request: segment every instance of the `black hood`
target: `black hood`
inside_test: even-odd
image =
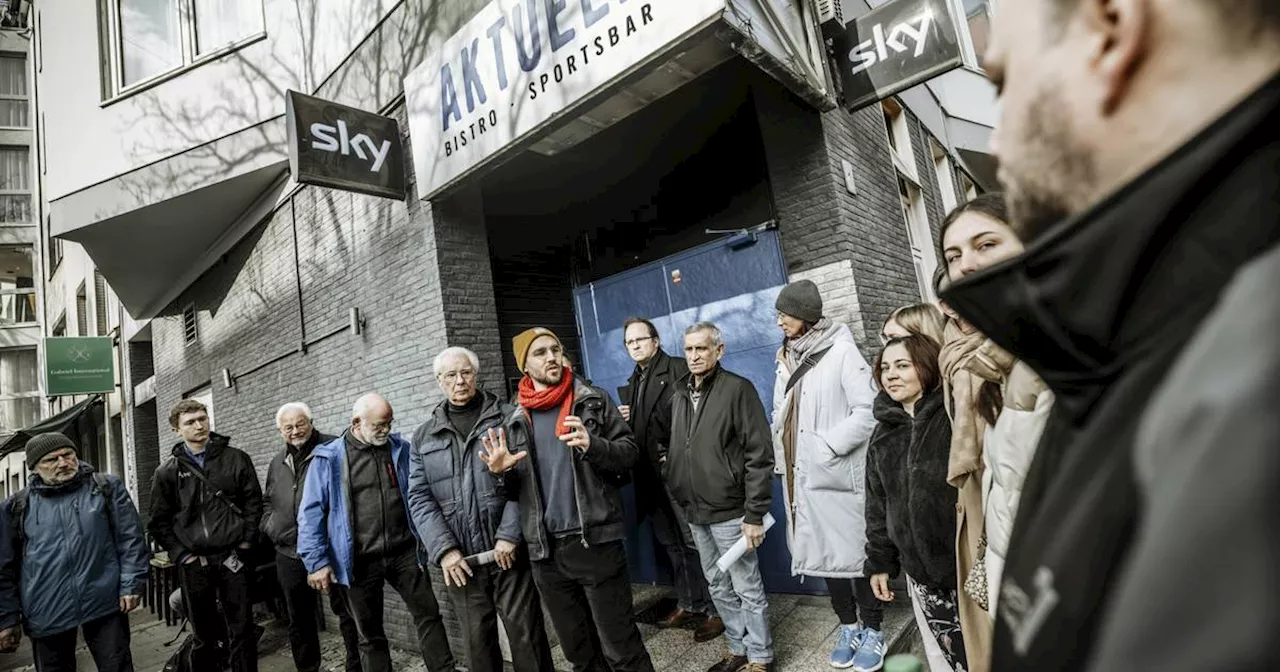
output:
[[[911,421],[911,417],[905,410],[902,405],[891,398],[887,392],[881,390],[875,398],[873,410],[875,419],[879,422],[891,426],[908,425]]]
[[[1056,225],[1018,257],[957,282],[942,297],[955,311],[1011,354],[1028,363],[1055,392],[1058,406],[1075,420],[1085,417],[1120,372],[1159,339],[1191,332],[1216,301],[1219,292],[1239,267],[1280,239],[1280,226],[1258,226],[1258,222],[1280,222],[1280,195],[1268,188],[1242,192],[1236,184],[1274,185],[1280,134],[1280,79],[1278,75],[1216,122],[1151,169],[1086,212]]]

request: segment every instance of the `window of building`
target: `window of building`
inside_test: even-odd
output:
[[[30,150],[25,147],[0,146],[0,224],[15,223],[30,223],[32,219],[32,206],[30,162]]]
[[[194,304],[188,304],[183,310],[182,315],[184,337],[184,341],[187,345],[198,341],[197,314]]]
[[[76,335],[81,337],[89,335],[88,328],[88,317],[86,287],[83,281],[77,290],[76,299]]]
[[[262,0],[99,0],[99,35],[103,61],[104,96],[109,96],[196,62],[211,54],[261,34],[265,28]]]
[[[960,171],[959,176],[961,191],[964,195],[966,202],[977,197],[979,193],[975,181],[962,171]]]
[[[96,333],[99,337],[108,335],[110,328],[109,321],[107,285],[104,277],[96,268],[94,272],[95,291],[94,300],[96,324]]]
[[[62,337],[66,336],[66,317],[65,313],[60,314],[50,332],[51,337]]]
[[[38,363],[36,348],[0,349],[0,433],[10,433],[36,423],[40,418],[40,395],[38,383]]]
[[[953,177],[954,173],[951,162],[944,148],[939,144],[931,139],[929,142],[945,215],[957,208],[957,193]]]
[[[25,56],[18,54],[0,54],[0,127],[9,128],[30,128],[30,105],[28,89],[27,62]]]
[[[907,115],[902,105],[893,98],[881,102],[890,152],[898,171],[910,177],[912,181],[918,182],[918,180]]]
[[[37,323],[36,302],[36,291],[34,279],[33,250],[30,246],[0,246],[0,326],[27,324]]]
[[[932,234],[927,217],[920,188],[900,175],[898,179],[899,192],[902,210],[908,233],[908,239],[919,286],[920,295],[924,301],[936,301],[932,279],[937,266],[936,256],[932,242]]]
[[[983,69],[983,58],[989,42],[991,17],[996,0],[953,0],[961,9],[964,20],[960,22],[962,27],[962,41],[967,43],[967,58],[972,66]]]

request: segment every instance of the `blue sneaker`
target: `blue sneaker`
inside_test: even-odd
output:
[[[884,634],[879,630],[867,628],[863,630],[862,639],[852,660],[852,665],[855,672],[875,672],[882,669],[884,663],[885,647]]]
[[[854,663],[855,652],[859,647],[866,631],[860,625],[840,625],[836,646],[830,657],[830,666],[842,669],[851,667]]]

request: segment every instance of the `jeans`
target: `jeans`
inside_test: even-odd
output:
[[[654,668],[634,619],[633,603],[624,547],[621,541],[585,547],[579,535],[551,541],[551,554],[548,559],[532,563],[533,576],[550,616],[566,658],[577,672],[652,672]]]
[[[278,553],[276,558],[277,576],[289,616],[289,636],[291,649],[296,669],[300,672],[317,672],[321,665],[321,657],[318,618],[319,594],[306,583],[308,574],[301,560]],[[349,612],[345,589],[339,585],[332,585],[329,594],[330,607],[338,619],[339,627],[345,646],[345,672],[357,672],[361,671],[358,633],[355,622]]]
[[[758,555],[754,552],[749,552],[731,566],[727,573],[720,570],[715,562],[741,538],[743,518],[738,518],[708,525],[690,524],[690,529],[697,545],[703,568],[715,605],[724,624],[730,652],[734,655],[746,655],[751,663],[771,663],[774,655],[769,627],[768,602],[759,568]]]
[[[553,662],[538,594],[533,581],[528,561],[521,558],[513,568],[501,572],[495,565],[473,568],[474,574],[463,587],[449,586],[448,591],[467,643],[468,669],[472,672],[501,672],[504,668],[499,639],[499,615],[509,639],[515,672],[539,672],[553,670]]]
[[[116,613],[84,623],[82,627],[84,638],[97,668],[100,672],[133,672],[134,668],[130,647],[131,634],[128,616],[122,613]],[[33,657],[37,672],[76,672],[77,627],[64,632],[32,640]]]
[[[826,578],[825,582],[829,591],[834,610],[843,625],[856,625],[859,621],[859,612],[861,612],[861,622],[863,626],[880,631],[883,619],[884,605],[874,594],[869,578],[862,578],[844,579]]]
[[[232,672],[258,672],[257,642],[254,632],[249,590],[252,568],[245,566],[235,573],[226,567],[219,556],[207,556],[192,563],[180,565],[180,578],[186,610],[196,640],[191,657],[194,672],[220,672],[221,655],[217,645],[221,636],[225,631],[228,641]],[[223,608],[219,612],[219,600]]]
[[[359,557],[355,559],[351,586],[347,589],[348,604],[358,632],[362,672],[392,672],[390,650],[384,627],[384,583],[391,585],[402,598],[414,621],[421,654],[429,672],[454,672],[455,666],[436,597],[425,574],[418,565],[415,549],[411,549],[391,556]]]
[[[678,608],[688,612],[711,615],[716,613],[696,546],[689,530],[687,519],[678,505],[673,503],[663,485],[662,498],[649,515],[655,538],[664,548],[671,562],[672,572],[678,598]]]

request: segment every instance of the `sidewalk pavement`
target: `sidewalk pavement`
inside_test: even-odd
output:
[[[832,669],[826,662],[836,638],[837,620],[826,597],[770,595],[770,605],[777,669],[781,672],[815,672]],[[642,623],[641,630],[657,672],[704,672],[726,652],[722,639],[701,644],[694,642],[690,630],[661,630]],[[164,646],[177,635],[177,627],[167,627],[153,615],[143,610],[132,615],[132,647],[136,672],[160,672],[177,645]],[[259,672],[292,672],[294,668],[284,627],[281,623],[269,621],[260,644]],[[892,604],[886,611],[885,630],[895,652],[916,648],[918,641],[909,604]],[[322,633],[322,654],[327,672],[342,672],[343,647],[340,635],[334,627]],[[22,648],[14,654],[0,655],[0,672],[12,670],[33,670],[29,642],[25,637]],[[425,672],[423,661],[416,653],[393,649],[393,664],[397,672]],[[637,614],[668,593],[669,589],[662,587],[637,586],[635,590]],[[83,645],[78,654],[79,670],[94,670],[92,659]],[[570,672],[570,668],[557,647],[553,651],[557,671]]]

